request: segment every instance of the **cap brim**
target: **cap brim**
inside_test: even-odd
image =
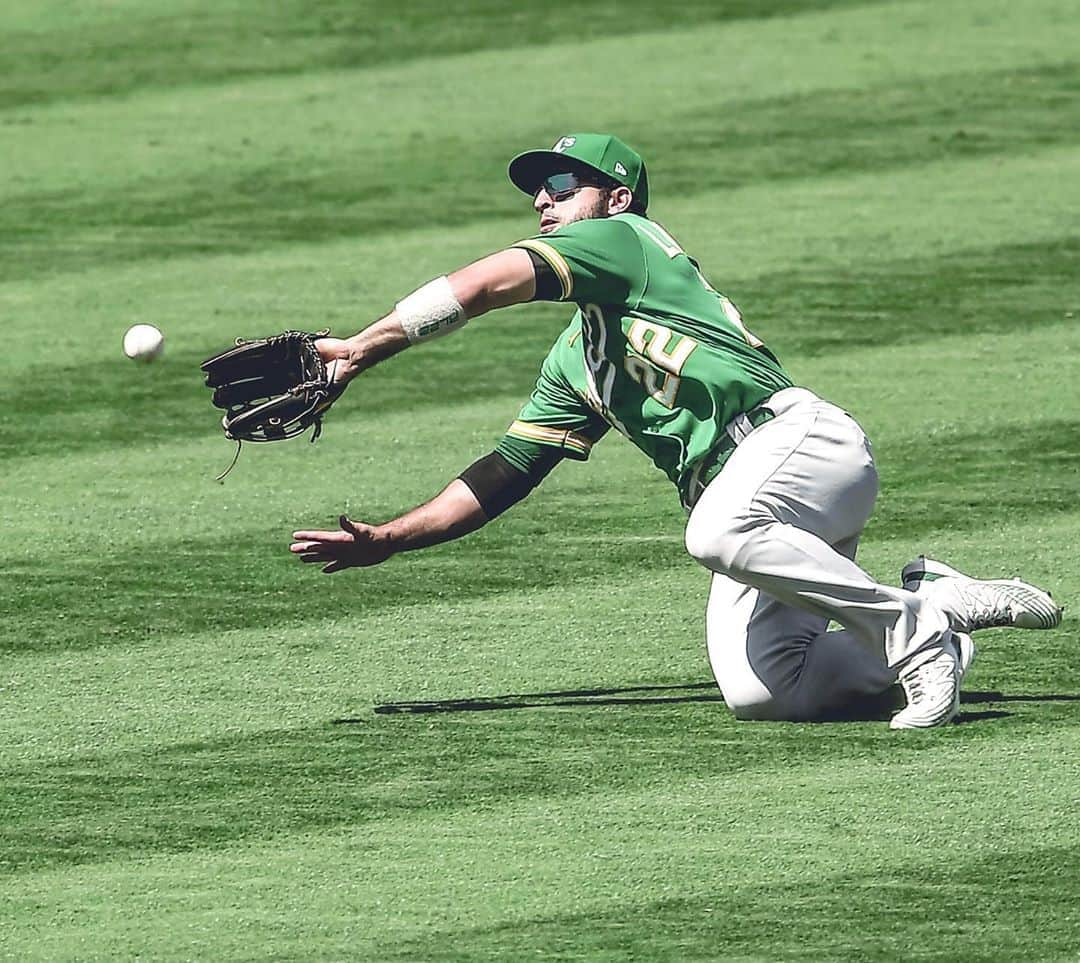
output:
[[[544,179],[551,174],[574,170],[579,171],[586,169],[593,170],[592,166],[562,153],[550,150],[531,150],[518,155],[511,160],[508,169],[508,176],[512,183],[522,191],[531,196],[535,195]]]

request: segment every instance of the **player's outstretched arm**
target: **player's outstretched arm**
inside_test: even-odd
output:
[[[326,574],[347,568],[378,565],[398,553],[428,547],[458,538],[476,530],[528,495],[562,458],[556,452],[537,461],[529,472],[516,469],[497,450],[473,463],[432,500],[384,524],[372,525],[340,516],[338,529],[327,531],[295,531],[290,551],[306,563],[321,564]]]
[[[340,529],[328,531],[295,531],[290,550],[304,562],[324,565],[323,572],[332,573],[346,568],[378,565],[397,553],[428,547],[461,537],[483,526],[488,518],[470,488],[459,479],[455,479],[434,499],[384,524],[373,525],[339,516]]]
[[[431,281],[400,301],[392,312],[348,339],[324,338],[315,343],[322,357],[333,368],[335,383],[346,383],[363,371],[416,343],[447,334],[461,327],[469,320],[494,309],[532,300],[537,289],[534,263],[528,252],[517,247],[492,254],[451,274]]]

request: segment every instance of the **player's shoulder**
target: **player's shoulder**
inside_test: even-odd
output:
[[[626,215],[621,214],[608,218],[589,218],[563,225],[533,242],[539,245],[546,245],[574,263],[605,267],[608,271],[616,265],[622,265],[624,270],[636,270],[642,259],[643,244],[640,237],[632,222],[626,219]]]
[[[518,242],[515,246],[529,249],[547,261],[561,282],[562,289],[561,300],[613,303],[631,296],[631,291],[644,283],[645,259],[641,242],[631,225],[619,215],[609,218],[589,218],[563,225],[552,231]]]

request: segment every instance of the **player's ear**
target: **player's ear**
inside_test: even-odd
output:
[[[608,195],[608,216],[612,216],[623,212],[629,209],[633,201],[632,192],[624,186],[620,185],[612,189]]]

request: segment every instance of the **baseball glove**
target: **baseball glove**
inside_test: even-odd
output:
[[[201,366],[208,387],[213,389],[212,404],[224,410],[222,425],[226,437],[239,443],[277,441],[294,437],[313,426],[312,442],[321,434],[323,415],[342,393],[344,386],[333,384],[332,375],[315,346],[315,341],[329,332],[287,331],[265,339],[237,339],[236,347],[207,359]]]

